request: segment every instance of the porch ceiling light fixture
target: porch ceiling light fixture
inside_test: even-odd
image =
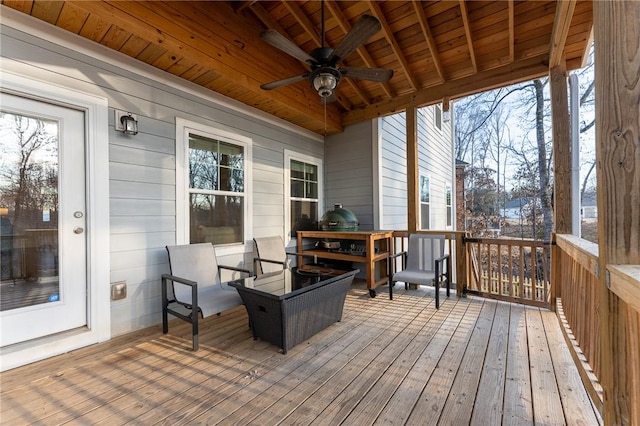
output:
[[[137,116],[130,112],[126,112],[117,110],[115,112],[115,129],[125,134],[134,135],[138,134],[138,123]]]
[[[320,97],[326,98],[332,95],[337,86],[340,77],[339,73],[335,70],[331,68],[325,67],[326,68],[321,68],[315,71],[315,75],[312,79],[312,84],[314,88],[317,92]]]

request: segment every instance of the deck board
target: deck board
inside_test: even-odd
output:
[[[397,291],[392,302],[382,295],[372,300],[365,287],[356,285],[348,294],[343,319],[283,354],[273,345],[252,338],[243,306],[205,320],[201,326],[200,351],[190,352],[190,324],[172,321],[169,334],[163,335],[158,326],[0,374],[0,424],[168,424],[272,425],[277,424],[534,424],[595,424],[599,421],[581,383],[561,334],[554,312],[471,296],[464,298],[444,298],[440,310],[434,309],[433,288]]]
[[[507,303],[499,302],[497,308],[486,353],[484,357],[484,363],[471,418],[471,424],[481,426],[500,424],[502,420],[506,371],[508,347],[510,311],[511,305]]]

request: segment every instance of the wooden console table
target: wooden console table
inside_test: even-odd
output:
[[[299,265],[303,265],[303,257],[313,256],[324,259],[362,263],[365,265],[367,287],[372,298],[376,296],[376,288],[389,282],[387,270],[387,261],[392,245],[392,231],[297,231],[297,245],[300,255],[297,260]],[[335,250],[316,247],[305,249],[303,243],[304,239],[351,241],[359,248],[364,247],[364,251],[356,250]],[[376,279],[376,265],[379,261],[379,277]]]

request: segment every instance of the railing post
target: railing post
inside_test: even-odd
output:
[[[456,232],[455,234],[456,266],[456,296],[461,297],[464,293],[467,287],[467,264],[466,251],[464,239],[464,233]]]
[[[560,252],[556,244],[556,233],[554,232],[551,236],[551,264],[550,291],[550,309],[556,313],[556,299],[561,297],[561,266],[559,260]]]

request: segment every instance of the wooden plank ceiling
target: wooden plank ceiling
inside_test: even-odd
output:
[[[568,70],[582,67],[591,42],[592,24],[592,0],[544,1],[340,1],[326,0],[325,5],[326,44],[335,48],[363,14],[373,15],[380,20],[383,29],[341,62],[345,66],[391,68],[395,74],[387,84],[343,78],[339,83],[336,101],[325,106],[306,80],[270,91],[260,89],[261,84],[305,73],[309,70],[307,66],[261,40],[260,32],[267,28],[277,30],[307,53],[321,45],[321,1],[112,1],[20,1],[2,0],[3,4],[183,78],[320,134],[338,133],[346,125],[403,110],[409,105],[422,106],[544,75],[564,59]]]

